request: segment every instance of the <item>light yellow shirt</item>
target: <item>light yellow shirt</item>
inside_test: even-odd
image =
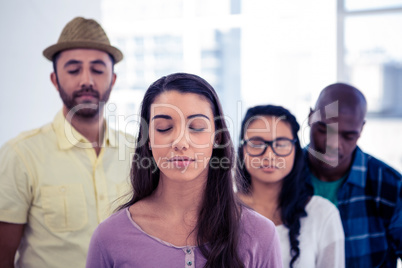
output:
[[[4,145],[0,150],[0,221],[14,223],[25,224],[24,234],[19,247],[16,262],[16,267],[85,267],[86,257],[91,236],[94,230],[118,205],[122,204],[122,199],[115,201],[129,191],[129,175],[132,152],[134,151],[133,138],[106,127],[105,135],[99,157],[90,143],[66,121],[63,115],[60,111],[52,123],[35,130],[24,133]]]

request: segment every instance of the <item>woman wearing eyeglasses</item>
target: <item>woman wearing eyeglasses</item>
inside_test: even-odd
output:
[[[274,222],[280,237],[283,263],[283,267],[344,267],[344,235],[339,213],[336,207],[325,199],[318,196],[313,196],[313,188],[305,182],[307,177],[303,153],[297,133],[300,127],[295,118],[287,109],[279,106],[267,105],[253,107],[248,110],[242,124],[238,154],[238,159],[236,183],[239,197],[247,205]]]

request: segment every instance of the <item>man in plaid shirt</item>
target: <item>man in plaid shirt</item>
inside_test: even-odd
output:
[[[333,202],[339,209],[343,224],[345,235],[345,247],[346,267],[396,267],[397,259],[402,257],[402,178],[400,173],[381,161],[365,153],[356,145],[361,134],[365,121],[367,106],[364,95],[357,89],[347,84],[338,83],[330,85],[322,90],[314,109],[310,111],[309,119],[310,131],[310,144],[306,149],[306,157],[309,164],[311,182],[314,187],[315,194],[323,196]]]

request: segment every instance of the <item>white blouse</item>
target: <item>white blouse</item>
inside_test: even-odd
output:
[[[344,237],[344,233],[338,209],[329,201],[322,197],[318,196],[313,196],[306,207],[307,217],[301,218],[301,223],[300,234],[298,238],[299,244],[300,254],[293,266],[295,268],[303,268],[307,267],[312,268],[341,268],[345,267]],[[283,263],[283,267],[289,267],[291,258],[290,253],[290,245],[288,233],[288,228],[283,225],[276,226],[280,239]]]

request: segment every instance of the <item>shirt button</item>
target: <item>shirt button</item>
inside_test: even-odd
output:
[[[187,262],[187,266],[191,266],[193,264],[191,263],[193,262],[189,261]]]
[[[189,254],[191,254],[191,249],[186,249],[186,252]]]

